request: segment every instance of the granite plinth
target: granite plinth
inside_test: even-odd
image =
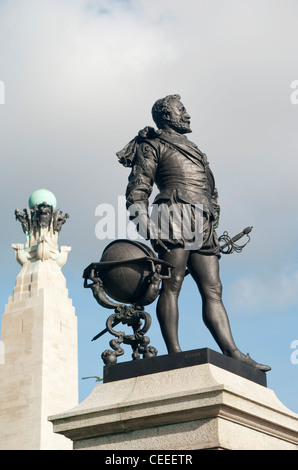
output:
[[[265,373],[241,362],[226,356],[208,348],[199,349],[181,352],[126,362],[104,367],[104,383],[112,382],[126,379],[141,376],[183,368],[208,363],[212,364],[232,373],[259,384],[265,387],[267,386],[267,379]]]
[[[120,451],[134,450],[185,451],[208,449],[249,450],[298,450],[298,416],[283,405],[272,390],[253,381],[219,367],[209,362],[104,383],[95,386],[91,394],[76,407],[61,414],[49,417],[55,432],[63,435],[72,440],[74,450],[91,450]]]

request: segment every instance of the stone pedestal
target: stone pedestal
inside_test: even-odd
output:
[[[161,364],[168,356],[158,358],[152,366],[153,359],[145,359],[138,361],[142,370],[148,368],[149,374],[135,376],[130,372],[130,377],[110,381],[96,386],[88,398],[76,407],[64,413],[49,417],[54,427],[54,432],[61,434],[73,441],[74,449],[81,450],[104,450],[108,451],[141,450],[181,450],[218,449],[241,450],[298,449],[298,415],[287,409],[278,399],[273,391],[255,381],[253,377],[247,378],[237,373],[238,363],[228,357],[226,364],[230,363],[230,367],[223,368],[216,364],[216,360],[203,359],[199,352],[180,353],[187,357],[188,365],[161,371],[154,371],[157,361]],[[201,359],[192,361],[191,354]]]

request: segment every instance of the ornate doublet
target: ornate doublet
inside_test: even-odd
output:
[[[184,135],[162,132],[154,133],[150,130],[154,137],[150,138],[149,131],[140,135],[125,148],[126,152],[118,153],[121,163],[125,164],[132,167],[126,192],[127,203],[128,207],[132,204],[140,204],[148,208],[148,200],[152,192],[154,183],[158,186],[159,192],[153,203],[181,201],[190,204],[202,204],[204,212],[210,215],[212,219],[218,221],[220,211],[217,201],[218,194],[215,187],[214,176],[210,169],[206,156],[191,142]],[[130,157],[124,161],[125,155]]]

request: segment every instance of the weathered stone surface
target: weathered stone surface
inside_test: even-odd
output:
[[[5,347],[5,356],[0,366],[0,449],[8,450],[12,449],[21,450],[72,449],[72,443],[64,437],[53,433],[52,425],[47,418],[49,414],[57,413],[78,404],[77,318],[66,285],[66,280],[60,268],[66,261],[69,247],[58,248],[57,237],[51,227],[43,228],[33,237],[30,232],[26,232],[26,246],[19,244],[13,245],[17,260],[23,266],[17,277],[13,294],[9,299],[2,318],[1,342]]]
[[[55,432],[62,434],[74,442],[74,449],[129,450],[174,450],[219,448],[235,450],[270,449],[298,449],[298,415],[287,409],[278,399],[272,390],[211,364],[207,363],[199,365],[96,385],[89,397],[78,406],[67,412],[49,418],[53,423]]]

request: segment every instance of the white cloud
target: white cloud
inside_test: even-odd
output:
[[[46,186],[56,194],[60,207],[70,212],[69,228],[64,229],[74,247],[72,257],[82,250],[81,239],[86,240],[92,257],[97,241],[95,237],[95,208],[102,202],[111,203],[124,193],[128,172],[118,164],[115,153],[145,125],[152,124],[150,112],[154,100],[169,93],[181,93],[183,101],[192,116],[193,139],[207,154],[216,178],[222,211],[220,231],[227,230],[233,235],[250,224],[254,226],[250,253],[256,266],[264,259],[269,263],[272,256],[283,266],[282,259],[290,259],[298,230],[296,211],[297,189],[296,183],[298,142],[296,129],[298,108],[290,102],[291,84],[298,76],[295,62],[298,33],[296,23],[297,3],[290,1],[190,0],[135,0],[129,1],[35,0],[0,2],[0,79],[5,83],[6,104],[0,108],[0,155],[4,163],[1,190],[2,198],[11,193],[9,203],[2,207],[2,219],[11,220],[12,232],[3,234],[9,247],[16,230],[12,214],[16,207],[25,205],[31,192],[38,187]],[[12,180],[15,190],[10,192]]]
[[[292,341],[298,292],[297,205],[298,106],[291,103],[291,83],[298,79],[297,54],[298,32],[297,24],[298,0],[100,0],[0,0],[0,81],[5,82],[5,105],[0,106],[0,151],[1,169],[0,202],[1,232],[1,312],[11,293],[19,267],[15,261],[11,243],[24,242],[21,227],[14,219],[14,209],[25,207],[31,191],[44,186],[55,193],[60,209],[71,214],[60,235],[60,243],[73,246],[64,270],[70,295],[75,305],[80,322],[80,336],[87,321],[88,330],[97,331],[99,319],[97,306],[82,287],[82,271],[89,263],[99,259],[105,244],[95,237],[96,207],[102,203],[116,203],[118,195],[124,195],[128,171],[119,165],[115,154],[145,125],[152,124],[150,110],[155,100],[170,93],[179,93],[192,117],[192,138],[207,154],[217,182],[222,212],[219,233],[227,229],[232,236],[248,225],[253,225],[252,240],[244,253],[221,259],[222,277],[228,311],[247,313],[247,325],[265,324],[267,337],[276,337],[273,329],[279,324],[287,345]],[[187,313],[195,315],[197,290],[189,278],[184,289],[181,323],[187,321]],[[200,334],[196,328],[186,336],[186,344],[202,345]],[[272,360],[280,357],[283,347],[269,340],[265,347],[271,348]],[[266,313],[266,317],[252,323],[248,317],[254,313]],[[275,316],[275,322],[270,322],[270,315],[278,312],[285,315]],[[80,354],[89,349],[84,342]],[[287,393],[293,389],[289,383]]]
[[[255,314],[255,313],[262,314],[280,314],[285,315],[288,309],[298,307],[298,273],[297,266],[292,266],[288,265],[274,272],[268,267],[261,269],[257,269],[255,273],[237,280],[230,285],[227,291],[227,304],[236,312]]]

